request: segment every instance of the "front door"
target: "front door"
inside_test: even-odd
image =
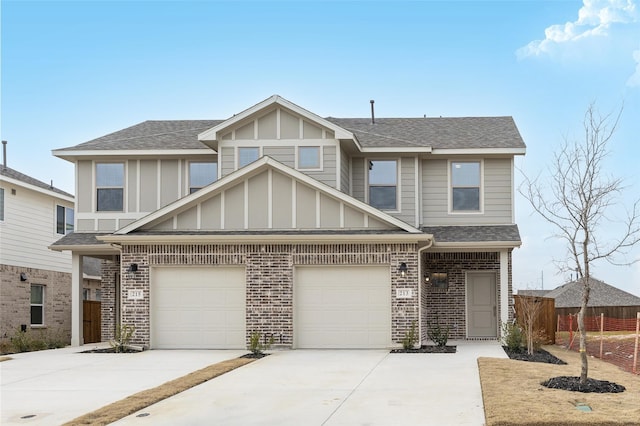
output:
[[[474,272],[472,273],[467,273],[467,332],[469,338],[497,338],[497,312],[496,289],[496,273],[486,273]]]

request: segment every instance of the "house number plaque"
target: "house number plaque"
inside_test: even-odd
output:
[[[128,289],[127,299],[130,300],[140,300],[144,299],[143,290],[137,289],[130,289],[129,291]]]
[[[403,299],[412,298],[413,294],[412,293],[412,289],[401,288],[397,288],[399,289],[396,289],[396,298],[399,299]]]

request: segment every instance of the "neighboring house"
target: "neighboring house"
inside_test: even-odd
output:
[[[525,296],[546,297],[546,295],[552,290],[518,290],[517,294],[523,296]]]
[[[80,273],[85,255],[106,259],[102,266],[102,338],[111,339],[118,323],[136,326],[133,342],[155,348],[245,348],[252,331],[274,336],[275,344],[295,348],[379,348],[397,346],[415,323],[422,343],[427,343],[427,327],[435,321],[450,327],[451,339],[495,339],[510,315],[512,250],[522,244],[514,218],[514,156],[525,154],[525,145],[511,117],[434,118],[323,118],[280,97],[275,95],[225,120],[147,121],[73,147],[54,150],[53,155],[76,164],[76,231],[53,244],[51,249],[73,252],[73,345],[83,344]]]
[[[71,254],[59,253],[49,250],[48,246],[74,229],[74,197],[68,193],[5,166],[0,167],[0,339],[9,337],[18,329],[50,330],[54,333],[60,333],[69,341],[71,336]],[[100,260],[87,257],[84,263],[83,288],[88,300],[100,300],[101,287],[100,274]]]
[[[61,237],[73,231],[74,217],[74,197],[68,193],[5,166],[0,167],[0,338],[10,337],[17,329],[46,329],[70,338],[71,324],[71,254],[49,251],[48,246]]]
[[[589,295],[588,308],[611,307],[635,307],[631,310],[635,318],[635,312],[640,311],[640,297],[631,294],[595,278],[591,278]],[[544,296],[555,299],[555,305],[556,309],[563,308],[575,308],[573,312],[577,312],[581,306],[583,293],[583,284],[579,281],[573,281],[556,288],[546,293]],[[562,312],[567,312],[567,309]]]

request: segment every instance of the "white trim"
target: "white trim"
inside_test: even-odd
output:
[[[222,191],[220,194],[220,201],[221,205],[220,216],[220,229],[223,230],[225,229],[225,195],[226,191]]]
[[[177,200],[133,223],[124,227],[116,232],[118,235],[125,234],[170,214],[177,209],[198,203],[200,199],[206,197],[212,193],[222,191],[223,195],[225,189],[232,186],[242,179],[247,179],[262,172],[270,167],[293,179],[293,189],[296,185],[296,180],[335,199],[343,202],[381,221],[411,233],[418,233],[424,235],[420,230],[398,219],[391,215],[353,198],[334,188],[328,186],[305,174],[288,167],[270,157],[265,156],[241,169],[231,173],[214,183],[194,193]],[[223,211],[220,216],[224,217]],[[295,199],[293,203],[295,207]]]
[[[418,207],[419,215],[419,224],[424,224],[424,207],[423,205],[424,201],[423,196],[424,198],[423,188],[424,190],[424,170],[423,166],[424,162],[422,159],[418,160],[419,170],[419,184],[418,188],[419,194],[419,209]]]
[[[344,203],[341,202],[339,205],[339,225],[341,229],[345,227],[344,221],[345,221]]]
[[[161,208],[161,204],[162,184],[162,169],[161,160],[159,159],[155,161],[157,162],[157,164],[156,168],[157,172],[156,180],[157,184],[156,197],[157,195],[157,209]]]
[[[508,276],[508,250],[501,250],[500,253],[500,320],[502,325],[508,322],[509,311]],[[500,328],[497,333],[500,334]]]
[[[415,222],[414,226],[419,229],[420,223],[420,212],[421,208],[419,204],[420,200],[421,187],[419,179],[419,162],[418,157],[414,157],[414,189],[415,187],[414,193],[415,201],[414,199],[415,205],[414,216]]]
[[[140,168],[141,164],[140,159],[136,160],[136,196],[136,212],[140,212],[140,204],[141,192],[140,194],[141,186],[141,172]]]
[[[272,230],[273,226],[273,170],[269,168],[267,176],[267,183],[268,187],[267,194],[267,227]]]
[[[309,145],[309,146],[297,144],[294,149],[294,161],[295,169],[306,172],[319,171],[324,171],[324,163],[323,159],[324,155],[324,146],[320,145]],[[309,168],[301,168],[299,165],[299,148],[318,148],[318,161],[319,167]]]
[[[12,185],[18,186],[44,194],[49,196],[63,200],[69,202],[74,203],[75,200],[73,196],[70,196],[62,194],[33,185],[24,182],[4,175],[0,175],[0,181],[4,181]],[[76,183],[77,185],[77,178]],[[76,190],[77,193],[77,187]]]
[[[469,159],[461,160],[449,159],[447,162],[447,194],[448,214],[453,216],[462,215],[468,216],[479,215],[484,215],[484,182],[485,178],[484,173],[484,159]],[[480,168],[479,197],[479,211],[470,211],[461,210],[459,211],[453,210],[453,199],[452,194],[453,190],[452,183],[452,163],[479,163]]]
[[[276,108],[276,138],[278,141],[281,137],[281,110],[280,108]]]
[[[181,158],[185,156],[198,155],[206,155],[217,154],[217,152],[211,148],[203,145],[203,148],[193,149],[152,149],[136,150],[132,149],[114,150],[52,150],[52,155],[72,162],[78,157],[90,157],[94,158],[99,157],[125,157],[128,159],[135,159],[135,157],[151,157],[155,158],[159,156],[172,156],[177,158]]]
[[[292,183],[292,228],[295,229],[297,228],[297,181],[293,178],[291,179]]]
[[[349,195],[352,196],[353,196],[353,158],[351,157],[349,157]]]
[[[316,224],[316,228],[321,228],[321,196],[320,191],[316,190],[315,194],[316,194],[315,198],[316,204],[316,216],[315,220]]]
[[[177,214],[173,216],[173,218],[172,225],[174,230],[178,229],[178,216]]]
[[[434,148],[431,153],[434,155],[526,155],[526,148],[462,148],[458,149],[440,148]]]
[[[520,241],[493,241],[489,242],[485,241],[477,242],[439,242],[436,240],[433,247],[440,249],[440,248],[461,249],[473,249],[492,248],[496,249],[501,248],[511,248],[520,247],[523,243]]]
[[[197,205],[196,212],[196,227],[199,231],[201,229],[202,225],[202,220],[201,222],[202,216],[202,210],[201,212],[202,207],[202,203],[198,203]]]
[[[371,153],[396,154],[412,154],[416,153],[421,154],[432,154],[432,147],[363,147],[360,151],[363,153],[373,154]]]
[[[515,186],[514,188],[515,182],[514,177],[515,171],[514,162],[514,158],[510,158],[510,166],[511,180],[510,184],[511,192],[511,201],[510,199],[511,205],[510,204],[511,211],[511,221],[514,225],[515,223]]]
[[[244,229],[249,229],[249,179],[245,179],[247,180],[244,180],[244,189],[243,187],[244,193],[243,207],[244,213]]]

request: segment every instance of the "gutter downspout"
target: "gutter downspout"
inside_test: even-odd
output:
[[[434,239],[432,235],[431,237],[426,245],[418,250],[418,308],[418,332],[420,337],[419,342],[420,346],[423,344],[422,335],[422,303],[421,305],[422,299],[423,271],[422,270],[423,268],[421,258],[422,252],[432,247],[434,243]]]

